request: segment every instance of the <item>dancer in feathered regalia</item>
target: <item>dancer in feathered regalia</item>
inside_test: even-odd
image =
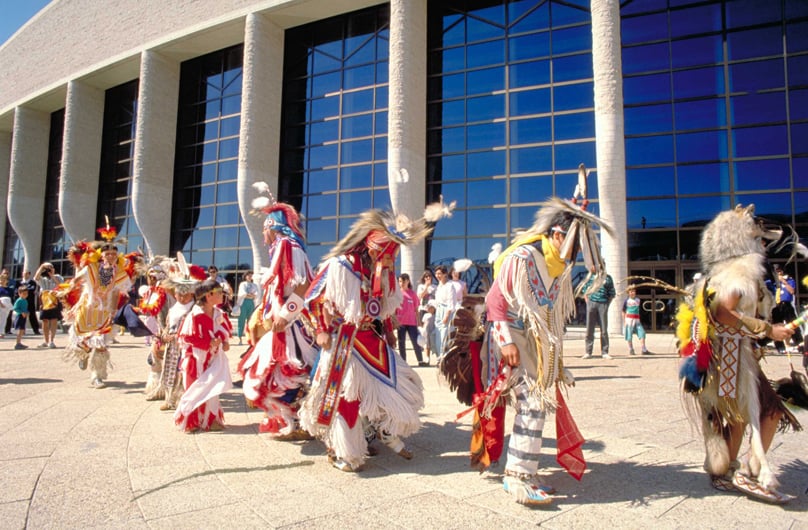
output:
[[[164,326],[160,330],[159,341],[153,341],[153,362],[147,382],[147,400],[164,400],[159,410],[175,410],[184,390],[181,371],[182,349],[178,339],[178,332],[185,317],[194,306],[194,292],[199,282],[207,278],[206,270],[199,266],[187,264],[182,254],[179,252],[176,260],[164,258],[160,266],[167,277],[159,283],[167,293],[166,298],[174,301],[167,313]]]
[[[312,434],[324,440],[329,450],[331,463],[342,471],[355,471],[363,464],[368,453],[366,430],[371,439],[376,433],[387,446],[404,458],[413,457],[400,438],[416,432],[420,427],[418,412],[424,402],[422,381],[395,351],[394,315],[402,300],[396,279],[394,264],[400,245],[414,244],[433,230],[428,221],[436,221],[447,208],[437,204],[427,208],[426,217],[413,222],[404,216],[376,210],[364,212],[346,235],[325,258],[319,273],[309,289],[306,299],[316,324],[317,342],[322,348],[311,391],[300,410],[301,424]]]
[[[710,474],[712,486],[723,491],[739,491],[752,497],[772,503],[784,503],[793,498],[777,490],[778,483],[765,455],[778,428],[801,427],[775,393],[758,364],[763,354],[755,339],[766,337],[783,341],[794,333],[786,325],[769,323],[765,319],[771,312],[773,300],[764,283],[766,267],[766,244],[780,240],[783,231],[767,229],[754,215],[754,205],[744,208],[739,205],[735,209],[721,213],[704,229],[700,247],[703,276],[693,285],[693,301],[681,305],[677,314],[677,335],[683,360],[680,372],[683,390],[694,400],[688,399],[692,418],[702,431],[706,450],[704,468]],[[739,452],[747,425],[751,431],[749,452],[739,459]]]
[[[270,263],[268,276],[263,286],[263,299],[258,308],[258,314],[251,324],[254,330],[248,334],[252,345],[238,367],[244,379],[243,388],[245,398],[265,411],[265,416],[259,426],[259,432],[269,433],[277,440],[310,438],[307,432],[300,428],[297,413],[300,401],[308,389],[309,375],[317,353],[313,338],[307,330],[301,317],[305,311],[303,297],[313,277],[306,253],[303,233],[298,214],[293,207],[287,204],[260,198],[253,202],[253,208],[266,215],[263,229],[264,241],[268,246]],[[257,326],[265,333],[253,343]]]
[[[163,370],[164,344],[161,338],[166,327],[166,320],[169,309],[174,302],[173,296],[166,289],[163,283],[168,279],[164,267],[169,265],[169,260],[163,257],[153,259],[147,273],[147,285],[140,288],[140,302],[133,309],[143,324],[153,335],[146,337],[146,343],[150,346],[149,363],[150,368],[144,392],[148,401],[161,400],[165,398],[165,391],[160,382],[160,377]]]
[[[608,226],[572,202],[555,199],[543,204],[532,227],[517,236],[516,241],[494,261],[494,280],[486,299],[487,318],[489,323],[483,354],[483,379],[489,388],[478,400],[475,434],[472,440],[472,463],[483,469],[498,458],[503,446],[504,428],[503,399],[508,395],[516,410],[508,448],[503,487],[519,504],[542,505],[551,503],[554,489],[542,482],[538,475],[543,426],[547,412],[556,412],[558,461],[575,478],[580,479],[586,467],[580,447],[583,441],[562,396],[560,386],[574,384],[574,380],[563,364],[563,338],[565,322],[574,314],[575,305],[570,273],[578,250],[582,251],[594,285],[602,285],[606,275],[591,224],[598,223],[603,230],[610,230]]]
[[[79,367],[83,370],[89,365],[91,370],[91,385],[96,388],[104,388],[110,356],[107,344],[113,341],[110,333],[114,316],[118,306],[126,300],[136,272],[136,267],[143,259],[137,251],[124,256],[120,255],[115,244],[116,230],[108,225],[98,230],[105,242],[86,243],[82,241],[73,246],[68,253],[77,272],[66,292],[61,294],[68,300],[74,299],[76,290],[80,291],[80,296],[67,313],[66,321],[71,322],[68,344],[65,354],[65,360],[77,359]]]
[[[231,389],[232,385],[228,359],[225,352],[229,350],[229,339],[232,334],[232,328],[228,316],[219,307],[224,299],[223,289],[215,279],[207,279],[199,284],[195,290],[196,304],[184,319],[178,333],[179,344],[183,354],[182,366],[185,391],[177,406],[174,416],[175,423],[186,432],[194,432],[200,430],[211,430],[218,431],[224,429],[224,416],[219,399],[219,395]]]

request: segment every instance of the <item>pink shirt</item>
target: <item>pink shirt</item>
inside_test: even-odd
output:
[[[396,317],[400,326],[413,326],[417,325],[417,309],[419,304],[419,300],[415,292],[411,289],[406,289],[401,291],[403,296],[402,304],[396,312]]]

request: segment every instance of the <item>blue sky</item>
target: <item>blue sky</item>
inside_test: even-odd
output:
[[[38,12],[48,4],[51,0],[0,0],[0,46],[23,25]]]

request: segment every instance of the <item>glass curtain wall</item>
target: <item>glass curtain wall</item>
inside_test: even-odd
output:
[[[635,270],[647,261],[677,261],[691,273],[697,268],[699,232],[718,212],[739,203],[756,205],[756,213],[777,222],[796,225],[798,232],[808,235],[808,24],[808,4],[802,0],[755,0],[733,1],[637,0],[623,3],[621,10],[627,176],[629,259]],[[789,274],[801,278],[808,270],[797,271],[791,264]]]
[[[107,90],[105,96],[104,118],[96,227],[104,226],[108,217],[110,225],[117,229],[118,237],[122,242],[117,245],[121,252],[133,251],[143,247],[143,240],[132,213],[132,190],[134,143],[136,120],[138,88],[138,80],[134,80]],[[101,237],[96,233],[86,237],[97,239]]]
[[[213,263],[234,287],[241,280],[237,276],[237,270],[252,269],[252,253],[250,240],[239,211],[237,193],[237,173],[241,111],[243,56],[243,44],[184,62],[181,67],[181,72],[174,186],[171,253],[181,250],[187,260],[206,268]]]
[[[369,208],[390,208],[387,174],[387,141],[389,5],[379,6],[288,30],[285,38],[284,82],[279,199],[295,206],[304,215],[309,257],[314,265],[348,230],[359,214]]]
[[[65,110],[62,109],[51,114],[48,161],[45,190],[45,209],[42,241],[41,262],[47,261],[53,264],[56,272],[63,276],[71,276],[74,272],[72,266],[67,258],[67,251],[70,246],[59,213],[59,189],[61,177],[62,150]]]
[[[430,201],[443,194],[446,200],[457,200],[458,207],[452,218],[437,223],[427,261],[434,264],[464,257],[485,263],[493,243],[507,245],[514,230],[531,226],[539,203],[553,195],[570,197],[574,191],[579,163],[595,166],[595,141],[591,21],[588,1],[523,0],[519,1],[450,0],[428,3],[428,143],[427,196]],[[589,181],[590,199],[597,199],[597,184],[594,172]]]

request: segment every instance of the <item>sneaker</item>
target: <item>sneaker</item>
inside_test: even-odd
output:
[[[602,358],[607,360],[611,360],[613,358],[607,353],[603,353],[602,356]]]
[[[15,345],[14,349],[17,350],[23,350],[28,348],[29,347],[21,343],[19,343]]]
[[[641,353],[643,355],[649,355],[652,353],[647,349],[643,349]]]
[[[503,489],[512,496],[517,503],[529,506],[541,506],[551,504],[553,500],[551,496],[540,489],[536,489],[528,482],[516,477],[508,476],[503,477]]]
[[[46,348],[50,345],[46,342],[43,342],[36,347],[41,348]]]
[[[56,349],[57,347],[54,342],[50,342],[49,346],[47,346],[51,349]]]
[[[98,379],[97,377],[92,380],[91,385],[93,388],[98,389],[102,389],[106,387],[105,383],[99,378]]]
[[[635,351],[632,347],[632,349],[629,349],[629,355],[633,356],[636,355]]]
[[[334,456],[329,455],[329,461],[333,467],[341,471],[346,472],[357,472],[359,468],[354,468],[351,464],[341,458]]]
[[[587,354],[589,353],[582,355],[581,359],[588,359],[592,358],[592,354]]]

